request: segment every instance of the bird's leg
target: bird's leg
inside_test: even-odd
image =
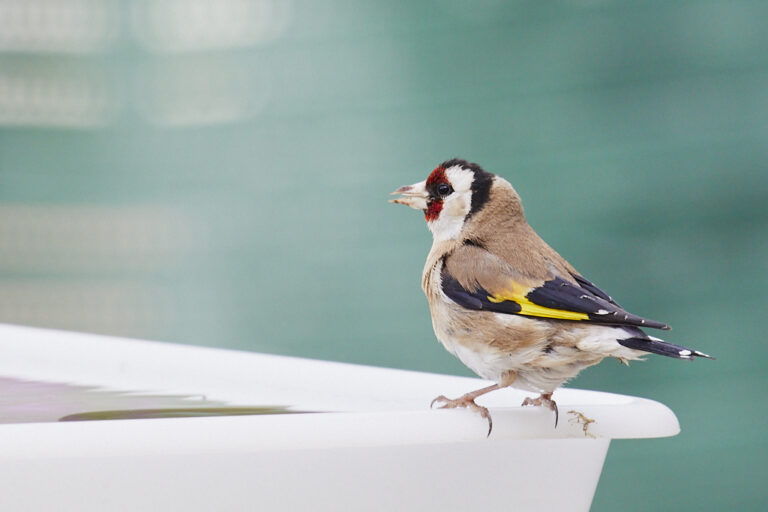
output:
[[[467,393],[456,399],[450,399],[442,395],[438,396],[431,402],[430,407],[432,407],[437,403],[443,403],[438,408],[468,408],[478,413],[487,420],[489,426],[488,437],[492,430],[492,420],[487,408],[479,405],[475,403],[475,399],[480,396],[487,393],[501,388],[500,384],[495,384],[472,392]]]
[[[555,428],[557,427],[559,416],[559,414],[556,402],[551,398],[552,394],[551,392],[549,393],[542,393],[538,398],[534,399],[528,397],[522,402],[521,406],[527,406],[531,405],[536,406],[545,406],[552,410],[555,414]]]

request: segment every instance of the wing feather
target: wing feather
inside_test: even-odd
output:
[[[452,300],[465,308],[534,317],[604,324],[669,329],[665,324],[628,313],[600,289],[580,275],[572,275],[574,282],[559,276],[551,276],[545,280],[524,279],[506,264],[484,249],[476,246],[464,246],[445,258],[441,274],[442,291]]]

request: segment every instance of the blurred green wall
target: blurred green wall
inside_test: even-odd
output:
[[[698,510],[766,510],[767,409],[761,395],[768,387],[763,319],[768,303],[768,3],[759,1],[409,1],[145,0],[0,0],[0,161],[0,321],[466,375],[468,371],[435,341],[418,279],[431,241],[420,213],[386,204],[390,190],[422,179],[438,162],[459,155],[509,179],[521,193],[531,225],[578,268],[633,312],[672,324],[669,339],[718,356],[718,361],[683,362],[654,358],[626,369],[610,361],[584,372],[572,386],[645,396],[666,403],[677,413],[684,431],[674,439],[614,442],[594,504],[594,511]]]

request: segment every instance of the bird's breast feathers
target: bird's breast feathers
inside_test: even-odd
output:
[[[515,387],[536,391],[549,391],[578,374],[585,367],[596,364],[606,356],[617,356],[634,360],[637,355],[615,343],[617,337],[625,334],[622,328],[578,322],[549,322],[550,316],[526,316],[520,313],[524,308],[511,305],[518,303],[487,300],[490,305],[498,304],[502,309],[496,311],[486,308],[467,308],[446,290],[446,276],[444,263],[438,260],[424,278],[425,290],[429,303],[435,335],[445,348],[481,377],[498,382],[503,381],[505,373],[514,372],[519,376]],[[540,307],[533,304],[527,311]],[[512,308],[508,313],[504,307]]]

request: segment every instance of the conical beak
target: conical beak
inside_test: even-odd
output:
[[[426,180],[412,185],[404,186],[391,193],[393,195],[398,194],[402,196],[389,201],[392,203],[406,205],[415,209],[423,210],[427,209],[427,201],[428,195],[426,189]]]

